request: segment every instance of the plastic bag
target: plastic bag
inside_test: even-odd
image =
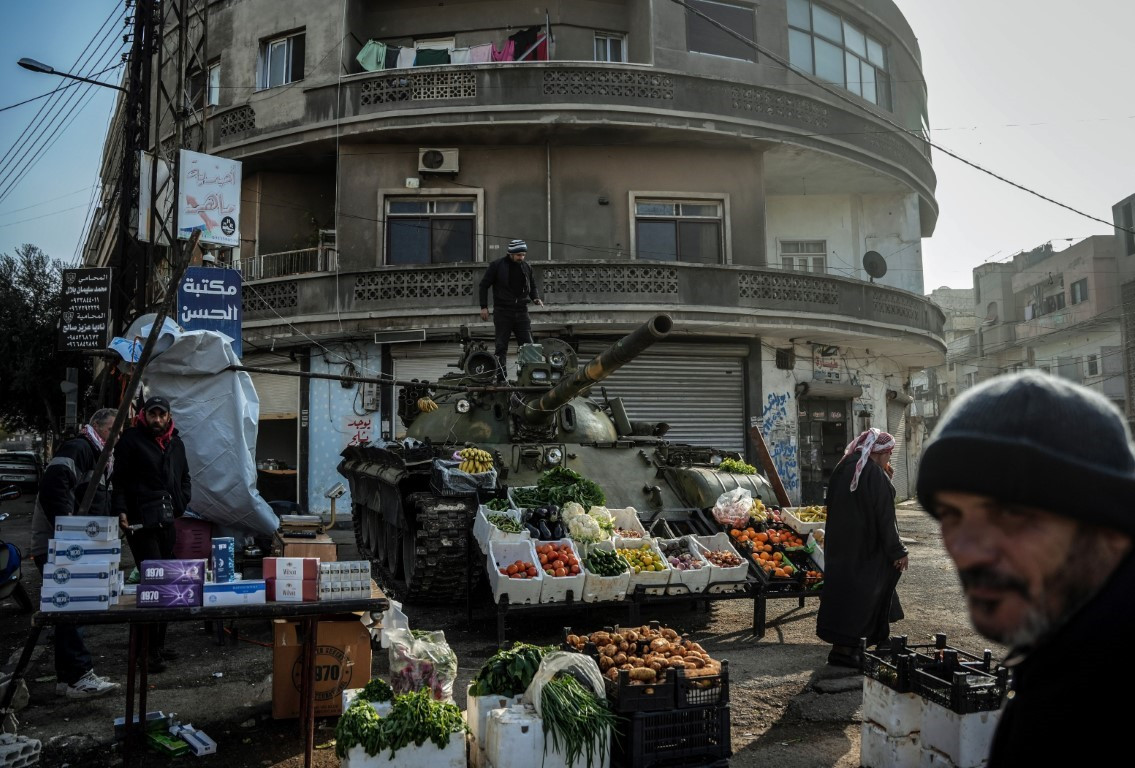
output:
[[[491,489],[496,486],[497,472],[494,468],[486,472],[473,474],[467,473],[458,469],[460,461],[449,461],[441,459],[437,459],[433,462],[432,483],[436,492],[447,496],[476,494],[479,489]]]
[[[452,702],[454,685],[458,668],[457,657],[446,641],[443,631],[414,631],[407,629],[395,629],[385,631],[390,643],[389,652],[390,678],[391,686],[395,694],[414,692],[421,689],[428,689],[435,700]]]
[[[582,683],[589,686],[602,701],[606,699],[604,681],[596,662],[589,656],[583,654],[563,651],[554,651],[545,655],[532,681],[524,693],[524,703],[530,703],[535,709],[537,714],[541,714],[541,694],[543,687],[560,673],[572,674]]]
[[[383,614],[381,624],[380,644],[382,648],[390,648],[389,632],[396,629],[410,630],[408,618],[401,610],[401,603],[390,599],[388,609]]]
[[[743,529],[748,523],[753,503],[752,495],[749,490],[742,488],[736,488],[720,494],[712,510],[713,516],[720,524]]]

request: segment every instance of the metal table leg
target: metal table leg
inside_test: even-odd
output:
[[[126,707],[124,725],[123,754],[124,765],[129,765],[132,751],[132,746],[137,734],[135,727],[134,710],[138,657],[139,627],[130,623],[128,631],[128,651],[126,689]],[[140,717],[139,721],[145,720]]]
[[[753,628],[757,638],[760,639],[764,637],[767,620],[767,601],[766,596],[763,591],[759,591],[755,597],[754,602],[754,609]]]
[[[311,768],[313,762],[315,706],[314,677],[318,619],[306,618],[301,621],[301,633],[303,637],[303,649],[301,673],[300,707],[301,729],[304,740],[304,768]]]
[[[0,700],[0,710],[5,710],[9,708],[22,675],[30,663],[31,656],[38,641],[41,631],[41,627],[33,623],[29,630],[29,634],[16,666]]]

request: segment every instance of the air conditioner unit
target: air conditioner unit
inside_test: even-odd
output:
[[[454,148],[420,148],[419,153],[419,160],[418,169],[419,173],[451,173],[456,174],[459,170],[459,150]]]

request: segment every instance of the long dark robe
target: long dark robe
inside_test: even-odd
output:
[[[894,591],[901,573],[892,564],[908,553],[899,538],[895,509],[895,490],[882,468],[870,460],[863,468],[856,491],[850,491],[857,453],[841,460],[833,472],[826,500],[828,514],[824,547],[825,579],[817,620],[817,635],[827,643],[855,647],[864,636],[871,646],[889,638],[889,622],[902,617]]]

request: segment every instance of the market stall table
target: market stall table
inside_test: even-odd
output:
[[[285,619],[299,622],[304,645],[300,679],[300,717],[304,743],[304,766],[310,768],[313,759],[315,642],[317,624],[321,619],[339,614],[357,612],[383,612],[389,607],[386,597],[372,580],[370,597],[310,602],[270,602],[261,604],[180,608],[137,608],[133,596],[124,596],[119,604],[103,611],[49,612],[37,611],[32,615],[28,638],[0,702],[0,711],[9,707],[19,680],[27,668],[43,627],[64,624],[86,625],[105,624],[128,624],[130,629],[126,689],[126,736],[124,756],[128,762],[133,739],[144,731],[148,677],[147,670],[150,625],[154,623],[235,619]],[[136,695],[139,715],[136,727],[134,721]]]

